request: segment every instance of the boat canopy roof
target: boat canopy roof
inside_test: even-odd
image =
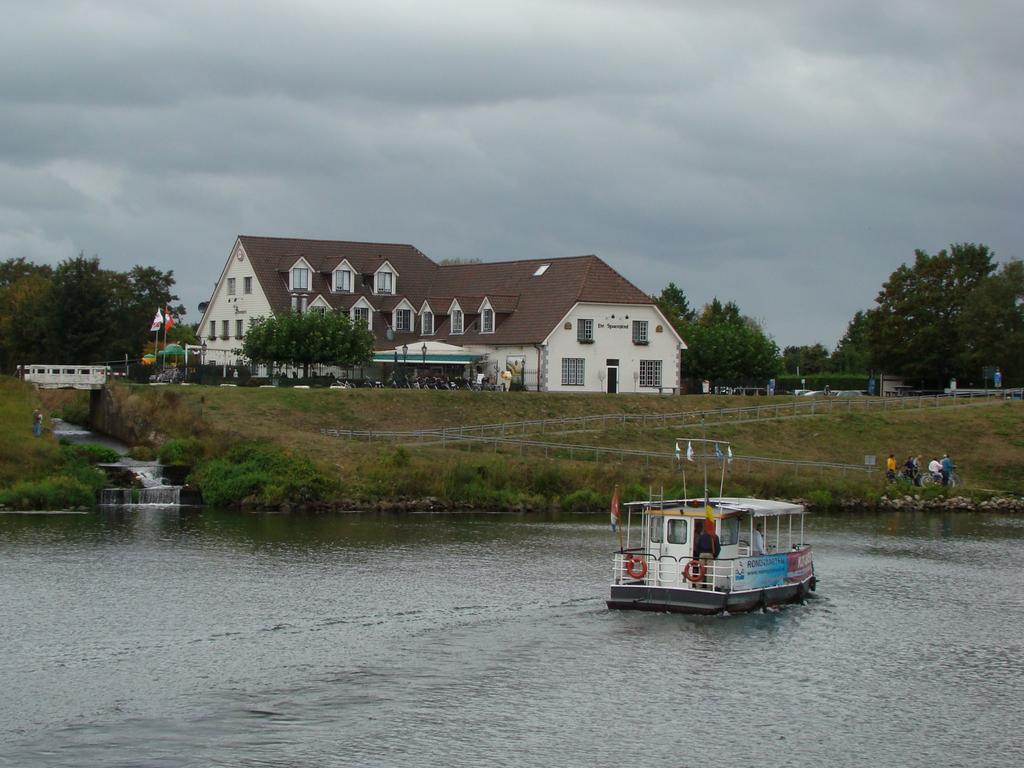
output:
[[[806,508],[801,504],[792,502],[754,498],[724,497],[714,498],[706,499],[702,498],[632,502],[622,505],[629,507],[646,507],[653,511],[700,516],[704,514],[705,502],[709,503],[714,509],[715,513],[720,516],[732,516],[749,515],[762,518],[784,516],[798,514],[806,514]]]

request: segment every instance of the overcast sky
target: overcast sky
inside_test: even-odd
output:
[[[919,247],[933,253],[952,242],[985,242],[1004,260],[1022,256],[1024,81],[1024,14],[1014,2],[685,2],[681,0],[433,0],[192,2],[5,0],[0,37],[0,260],[19,256],[53,265],[82,251],[121,271],[139,263],[174,271],[189,322],[196,322],[237,234],[413,243],[430,257],[493,260],[597,254],[650,294],[674,280],[697,307],[717,296],[759,320],[780,345],[837,342],[855,310],[870,307],[884,279]]]

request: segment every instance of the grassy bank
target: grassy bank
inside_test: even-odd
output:
[[[405,430],[601,414],[662,414],[767,403],[765,398],[616,396],[399,390],[318,390],[120,386],[114,390],[122,418],[138,421],[136,433],[151,435],[145,450],[198,463],[193,479],[210,500],[262,504],[336,502],[360,504],[380,499],[435,497],[454,504],[534,508],[554,505],[578,510],[605,508],[614,483],[624,486],[626,498],[645,498],[651,487],[682,496],[684,477],[667,462],[544,458],[509,446],[415,444],[402,446],[321,437],[320,428]],[[1018,401],[988,404],[829,415],[707,427],[709,435],[731,442],[737,458],[729,468],[727,493],[808,498],[823,504],[850,499],[873,500],[890,491],[879,473],[802,471],[746,461],[744,457],[784,458],[861,465],[866,455],[874,455],[881,466],[890,450],[902,461],[910,452],[929,458],[950,452],[967,482],[967,492],[979,495],[1020,494],[1024,486],[1024,406]],[[647,426],[611,424],[605,429],[532,435],[536,439],[581,445],[670,451],[675,438],[695,430],[659,426],[653,418]],[[689,464],[686,490],[693,494],[702,480]]]
[[[0,377],[0,505],[16,509],[58,509],[93,505],[98,490],[105,485],[104,475],[92,467],[95,462],[112,460],[109,450],[94,446],[61,446],[49,431],[49,416],[44,417],[44,435],[36,439],[32,433],[32,415],[35,408],[44,406],[37,392],[31,387],[13,379]],[[68,402],[77,402],[77,398],[70,398]]]

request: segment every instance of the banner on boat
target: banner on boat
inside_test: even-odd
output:
[[[735,577],[736,589],[742,590],[763,588],[781,584],[786,582],[789,562],[788,553],[751,557],[737,560],[735,567]]]

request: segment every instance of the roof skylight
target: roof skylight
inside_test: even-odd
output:
[[[551,264],[541,264],[532,275],[534,277],[538,277],[542,275],[546,272],[550,265]]]

